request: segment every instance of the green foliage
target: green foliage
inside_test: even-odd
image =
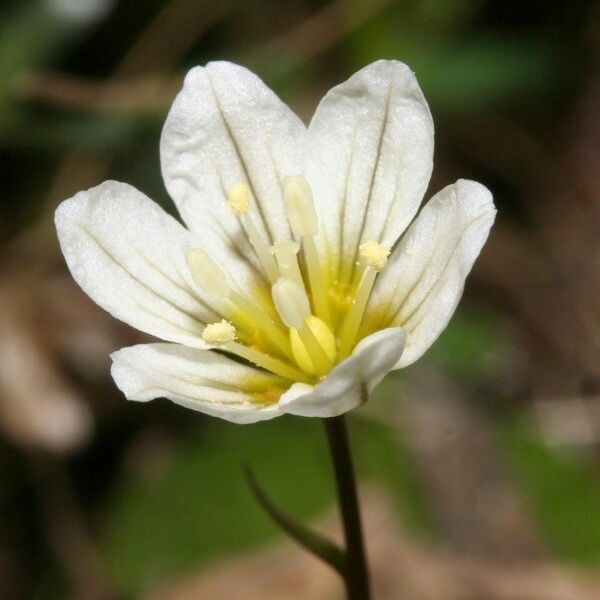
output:
[[[6,8],[0,23],[0,79],[0,122],[4,121],[9,114],[8,109],[9,100],[19,75],[40,66],[46,66],[68,47],[69,42],[78,34],[82,32],[82,27],[76,23],[67,21],[55,11],[50,9],[46,0],[31,0],[27,2],[15,3],[10,9]]]
[[[597,475],[597,467],[591,455],[575,455],[550,449],[544,444],[531,421],[516,417],[503,423],[499,431],[499,437],[511,468],[520,485],[521,490],[529,501],[533,516],[538,519],[543,534],[553,553],[568,561],[598,566],[600,559],[600,481]]]
[[[431,360],[449,373],[452,377],[474,383],[488,371],[491,365],[506,353],[514,349],[515,342],[504,329],[503,323],[492,314],[474,311],[463,306],[459,308],[446,329],[428,352],[424,360]]]
[[[416,61],[413,68],[423,75],[419,78],[434,110],[446,113],[461,111],[483,112],[490,107],[512,103],[524,103],[529,99],[538,98],[558,88],[573,76],[574,70],[566,69],[565,59],[547,39],[520,38],[513,36],[482,36],[460,43],[445,43],[433,47],[430,55],[424,55],[424,62]]]
[[[492,107],[510,102],[524,102],[528,99],[546,94],[564,83],[572,83],[577,70],[567,66],[568,48],[557,44],[555,39],[538,35],[512,33],[489,33],[482,31],[475,35],[463,35],[480,9],[481,2],[465,0],[442,2],[435,0],[421,0],[407,3],[391,3],[387,9],[349,40],[345,46],[350,72],[380,58],[394,58],[406,62],[417,73],[419,81],[434,112],[467,114],[473,111],[482,112]]]
[[[104,545],[106,559],[119,588],[129,594],[136,594],[162,578],[204,565],[216,559],[254,547],[281,534],[253,499],[242,473],[242,463],[250,464],[273,501],[295,519],[306,522],[324,513],[334,503],[333,475],[328,467],[327,450],[321,424],[317,419],[281,418],[274,421],[241,427],[208,419],[198,432],[184,439],[161,474],[149,480],[124,480],[119,492],[107,508],[106,517],[108,534]],[[382,484],[394,494],[397,504],[403,508],[408,519],[422,530],[426,526],[416,480],[406,453],[390,429],[361,419],[352,423],[351,436],[359,474]]]

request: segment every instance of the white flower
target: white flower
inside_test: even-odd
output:
[[[75,280],[98,304],[123,321],[168,343],[150,343],[115,351],[111,375],[130,400],[146,401],[162,396],[184,406],[239,423],[249,423],[286,413],[320,417],[336,416],[361,404],[386,373],[415,362],[444,330],[459,300],[466,277],[483,245],[496,215],[490,192],[479,183],[461,180],[437,193],[415,217],[430,178],[433,159],[433,124],[428,106],[411,70],[398,61],[378,61],[360,71],[324,96],[308,128],[259,78],[240,66],[218,61],[190,71],[166,121],[160,145],[163,177],[186,227],[128,184],[109,181],[64,201],[56,212],[56,224],[63,253]]]

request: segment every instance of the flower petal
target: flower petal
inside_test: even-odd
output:
[[[187,408],[236,423],[245,424],[273,418],[281,414],[276,401],[281,389],[277,387],[278,378],[236,362],[223,355],[211,351],[191,348],[175,344],[159,344],[144,344],[121,349],[111,355],[113,362],[111,373],[116,384],[129,400],[145,402],[156,398],[163,397]],[[272,403],[266,404],[259,402],[268,397]]]
[[[309,127],[306,155],[306,175],[313,188],[324,234],[320,242],[328,244],[335,257],[343,256],[343,266],[346,271],[355,263],[358,244],[372,239],[390,247],[414,217],[429,182],[433,158],[433,124],[429,108],[413,73],[402,62],[380,60],[360,70],[345,82],[330,90],[320,103]]]
[[[302,416],[327,418],[337,416],[364,403],[374,388],[400,359],[405,344],[405,332],[400,328],[389,328],[373,334],[360,342],[351,356],[335,367],[324,381],[315,386],[299,383],[294,384],[280,399],[279,404],[282,412]]]
[[[481,184],[466,180],[459,180],[436,194],[426,205],[394,251],[385,269],[377,280],[367,313],[367,323],[372,319],[379,320],[382,326],[401,326],[406,330],[407,336],[406,348],[396,368],[407,366],[420,358],[446,327],[461,297],[465,280],[487,238],[496,214],[491,193]]]
[[[226,62],[213,62],[204,67],[196,67],[187,74],[183,88],[173,104],[164,127],[161,140],[161,162],[165,183],[185,222],[192,231],[200,234],[208,227],[218,231],[246,255],[253,254],[238,221],[228,206],[227,192],[236,182],[248,183],[255,201],[249,209],[257,225],[272,241],[289,239],[290,235],[282,198],[281,181],[283,176],[300,174],[305,128],[301,121],[258,77],[243,67]]]
[[[202,292],[195,287],[185,261],[186,251],[194,244],[188,231],[143,194],[131,186],[108,180],[97,187],[79,193],[62,203],[56,211],[55,220],[61,248],[73,276],[82,289],[97,303],[115,317],[145,332],[163,339],[194,345],[203,346],[200,334],[206,321],[211,321],[217,318],[215,313],[199,299]]]

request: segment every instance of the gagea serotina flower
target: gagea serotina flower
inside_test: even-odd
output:
[[[459,300],[467,274],[485,242],[495,214],[491,193],[477,182],[460,180],[437,193],[416,216],[431,174],[433,157],[433,125],[430,111],[413,73],[402,62],[382,60],[371,64],[325,95],[308,127],[257,77],[243,67],[221,61],[190,70],[165,122],[160,145],[162,173],[185,227],[131,186],[111,180],[64,201],[56,211],[56,225],[62,250],[75,280],[91,298],[117,318],[168,343],[150,343],[122,349],[113,354],[112,376],[127,398],[142,402],[162,396],[189,408],[243,424],[287,414],[320,417],[336,416],[361,404],[387,372],[407,366],[419,358],[445,328]]]

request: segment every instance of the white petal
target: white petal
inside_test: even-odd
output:
[[[74,279],[93,300],[117,318],[145,332],[163,339],[202,346],[200,336],[204,322],[217,318],[215,313],[199,300],[201,292],[195,288],[185,261],[186,252],[193,244],[190,234],[179,223],[143,194],[129,185],[108,180],[97,187],[79,193],[59,206],[56,212],[55,219],[60,245]]]
[[[257,401],[261,393],[277,390],[275,377],[238,363],[222,355],[206,350],[191,348],[175,344],[144,344],[121,349],[111,355],[113,362],[111,373],[117,385],[129,400],[145,402],[162,396],[184,407],[240,424],[251,423],[272,418],[281,414],[277,404],[261,405]]]
[[[406,348],[396,368],[405,367],[420,358],[446,327],[461,297],[465,280],[486,240],[495,217],[495,210],[491,193],[482,185],[472,181],[461,180],[438,193],[428,202],[394,251],[385,269],[377,280],[367,315],[380,315],[385,311],[384,326],[394,325],[403,327],[407,333]]]
[[[334,368],[324,381],[315,386],[299,383],[294,384],[280,399],[279,404],[282,412],[303,416],[327,418],[337,416],[366,402],[373,389],[393,367],[399,360],[403,350],[405,341],[405,332],[400,328],[389,328],[373,334],[359,342],[352,355]]]
[[[327,241],[335,255],[339,253],[345,266],[350,267],[354,262],[359,243],[372,239],[390,247],[411,221],[419,207],[431,174],[433,155],[433,124],[429,108],[413,73],[401,62],[380,60],[362,69],[345,82],[330,90],[321,102],[309,126],[306,155],[306,175],[313,189]]]
[[[228,207],[227,192],[235,183],[244,182],[249,185],[254,198],[250,210],[259,229],[268,233],[272,241],[290,239],[289,227],[285,215],[281,189],[281,177],[300,174],[305,127],[296,115],[255,75],[243,67],[225,62],[213,62],[204,67],[196,67],[187,74],[183,88],[173,104],[164,127],[161,140],[161,159],[163,175],[167,187],[189,229],[200,234],[208,227],[218,231],[245,254],[250,254],[251,250],[236,218]]]

